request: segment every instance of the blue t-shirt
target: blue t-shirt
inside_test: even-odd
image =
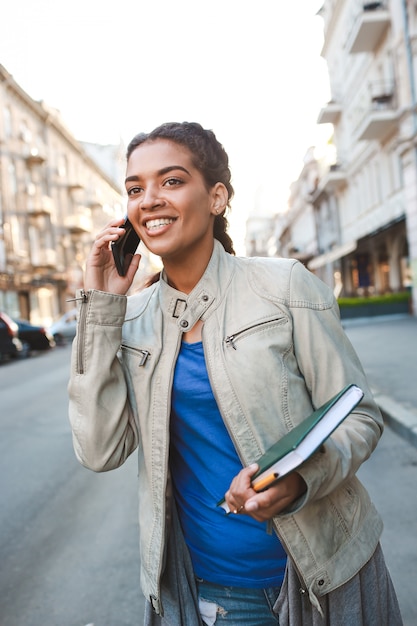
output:
[[[186,542],[190,552],[195,574],[199,577],[217,584],[250,588],[261,588],[280,585],[283,579],[287,556],[276,535],[267,533],[266,523],[261,523],[246,515],[226,515],[223,509],[215,506],[229,488],[232,478],[243,468],[218,409],[210,384],[205,363],[203,347],[201,342],[190,344],[183,342],[175,368],[172,395],[170,462],[178,511]]]

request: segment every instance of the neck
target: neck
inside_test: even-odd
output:
[[[188,294],[192,291],[203,275],[211,258],[212,249],[209,254],[201,254],[196,258],[190,258],[179,261],[174,259],[163,259],[164,268],[168,284],[182,293]]]

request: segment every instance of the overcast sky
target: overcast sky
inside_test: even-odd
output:
[[[229,153],[236,192],[232,220],[236,233],[252,210],[275,213],[285,207],[289,186],[301,170],[303,157],[309,146],[318,144],[330,130],[316,125],[319,109],[329,98],[326,64],[320,56],[323,38],[321,18],[316,16],[322,0],[212,0],[205,2],[186,0],[117,0],[110,2],[91,0],[20,0],[3,4],[1,11],[0,61],[32,98],[45,101],[59,110],[69,130],[80,140],[101,143],[117,143],[120,138],[126,143],[139,131],[148,131],[165,121],[197,121],[214,131]]]

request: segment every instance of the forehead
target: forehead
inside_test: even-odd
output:
[[[165,168],[180,165],[187,168],[187,170],[195,169],[192,160],[192,154],[188,148],[169,140],[163,139],[157,139],[157,140],[145,142],[136,148],[131,154],[127,163],[127,174],[131,173],[144,175],[154,173]]]

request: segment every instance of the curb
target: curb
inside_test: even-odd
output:
[[[373,392],[374,398],[383,416],[385,422],[392,430],[405,439],[414,446],[417,447],[417,411],[412,409],[407,408],[391,398],[375,391]]]

